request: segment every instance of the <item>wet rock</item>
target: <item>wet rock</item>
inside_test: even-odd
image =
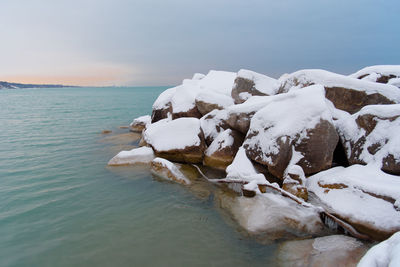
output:
[[[203,164],[207,166],[219,169],[225,170],[227,166],[231,164],[239,148],[242,144],[244,139],[243,135],[235,130],[227,129],[219,134],[216,138],[207,149],[205,153]]]
[[[189,179],[181,172],[177,165],[165,159],[161,158],[155,158],[151,163],[151,170],[153,174],[161,178],[173,181],[182,184],[186,185],[190,185],[191,183]]]
[[[357,266],[357,264],[368,248],[368,246],[354,238],[342,235],[331,235],[333,236],[320,237],[313,239],[290,241],[285,242],[280,245],[278,251],[278,264],[283,267],[296,266],[325,267],[335,267],[339,266],[348,267]]]
[[[113,132],[110,130],[104,130],[100,133],[105,134],[109,134]]]

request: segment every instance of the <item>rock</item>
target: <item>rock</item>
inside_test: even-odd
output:
[[[357,266],[360,267],[368,267],[372,266],[376,267],[399,266],[400,260],[400,231],[394,234],[388,239],[374,246],[369,250],[367,252],[361,260]]]
[[[200,120],[193,118],[180,118],[170,121],[165,119],[152,124],[148,125],[143,135],[144,139],[153,149],[157,157],[161,157],[175,162],[198,163],[202,163],[205,147],[204,136],[200,126]]]
[[[100,133],[105,134],[109,134],[113,132],[110,130],[104,130]]]
[[[400,77],[400,65],[379,65],[375,66],[372,66],[364,68],[355,73],[351,75],[348,76],[354,78],[355,78],[367,81],[375,82],[379,83],[390,84],[400,87],[399,79]]]
[[[131,132],[138,132],[140,133],[145,129],[146,125],[151,123],[151,116],[147,115],[143,116],[142,116],[135,119],[133,121],[130,125],[129,127]]]
[[[306,201],[308,200],[308,191],[305,185],[306,179],[303,169],[300,166],[296,165],[290,165],[289,163],[289,166],[286,170],[284,174],[284,179],[282,189]]]
[[[200,119],[202,129],[205,137],[205,141],[207,145],[208,147],[220,133],[229,128],[229,126],[226,122],[227,116],[227,111],[225,110],[213,110],[213,111],[207,114]]]
[[[185,177],[185,176],[179,169],[176,164],[173,163],[165,159],[161,158],[155,158],[151,163],[151,170],[153,174],[161,178],[173,181],[182,184],[186,185],[190,185],[191,183],[189,179]]]
[[[252,181],[254,177],[258,175],[260,172],[256,169],[254,165],[251,161],[247,156],[244,148],[240,147],[234,158],[232,163],[226,168],[227,176],[227,178],[236,179],[243,181]]]
[[[279,88],[279,82],[275,79],[269,77],[252,71],[242,69],[238,73],[237,77],[231,93],[232,97],[235,101],[235,104],[240,104],[244,102],[252,96],[258,96],[275,95]]]
[[[228,211],[239,224],[243,228],[252,235],[261,241],[268,241],[283,238],[292,238],[297,236],[320,235],[323,231],[324,227],[321,221],[318,213],[315,209],[302,206],[291,200],[282,196],[273,193],[257,194],[253,198],[243,197],[235,197],[226,193],[221,193],[215,196],[222,208]]]
[[[141,148],[136,148],[129,151],[121,151],[108,162],[108,165],[112,166],[123,165],[131,165],[139,163],[150,163],[154,158],[154,154],[152,149],[148,147],[139,147]]]
[[[330,100],[337,109],[343,110],[352,114],[358,111],[363,107],[367,105],[380,104],[389,104],[400,103],[400,90],[394,86],[385,84],[373,83],[321,70],[302,70],[294,73],[284,75],[280,78],[281,86],[278,92],[282,93],[316,84],[320,84],[324,86],[326,93],[326,98]]]
[[[365,107],[353,115],[341,114],[335,124],[346,152],[350,164],[368,164],[375,163],[380,165],[381,169],[389,173],[400,175],[400,104],[392,105],[373,105]]]
[[[227,166],[231,164],[239,148],[242,144],[244,139],[243,135],[235,130],[227,129],[219,134],[217,137],[206,150],[203,162],[204,165],[215,168],[225,170]]]
[[[151,123],[154,123],[160,120],[165,119],[173,115],[168,114],[172,114],[172,109],[171,100],[174,95],[176,91],[176,87],[174,87],[166,90],[160,94],[154,103],[152,107]]]
[[[331,112],[328,108],[324,95],[323,87],[319,85],[315,85],[285,94],[268,97],[270,101],[252,117],[250,127],[243,145],[249,158],[268,167],[268,171],[278,178],[283,179],[284,172],[288,165],[292,157],[293,151],[300,153],[301,157],[296,164],[301,167],[306,175],[314,173],[329,168],[332,163],[333,153],[338,142],[338,136],[332,122]]]
[[[342,167],[336,167],[316,174],[307,178],[307,187],[319,200],[326,210],[352,225],[357,231],[370,237],[375,240],[384,240],[394,233],[400,230],[400,213],[396,208],[396,202],[400,197],[400,180],[398,176],[387,174],[383,172],[374,166],[354,165],[346,168]]]
[[[286,266],[291,266],[330,267],[334,267],[338,266],[349,267],[356,266],[358,262],[368,248],[366,245],[354,238],[342,235],[333,235],[331,236],[320,237],[313,239],[290,241],[286,241],[279,246],[277,255],[279,266],[285,267]]]
[[[203,116],[212,111],[216,109],[220,109],[218,110],[224,109],[234,104],[233,99],[229,96],[228,96],[210,91],[204,91],[206,92],[202,92],[197,95],[195,100],[196,106],[198,110]]]

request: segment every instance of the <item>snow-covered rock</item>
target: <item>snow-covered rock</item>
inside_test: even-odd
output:
[[[196,163],[201,163],[203,159],[203,155],[205,148],[204,136],[200,126],[200,120],[195,118],[178,118],[180,119],[171,120],[165,119],[152,124],[148,125],[143,135],[144,139],[153,149],[156,155],[156,156],[179,162]]]
[[[152,109],[151,122],[154,123],[160,120],[167,118],[172,115],[172,109],[171,100],[174,95],[176,92],[176,87],[172,88],[170,88],[161,93],[153,104]]]
[[[249,70],[242,69],[238,73],[237,77],[231,93],[232,97],[235,101],[235,104],[239,104],[244,102],[252,96],[259,96],[272,95],[276,94],[279,88],[279,84],[278,80],[272,78]]]
[[[285,267],[294,266],[304,266],[345,267],[351,267],[356,266],[358,262],[368,248],[366,245],[354,238],[343,235],[330,235],[332,236],[319,237],[314,239],[287,241],[281,244],[278,249],[277,257],[279,266]]]
[[[216,109],[220,110],[228,107],[234,104],[233,99],[229,96],[223,94],[217,93],[215,93],[211,91],[205,91],[198,94],[195,99],[195,103],[198,110],[202,115],[205,115],[210,112]]]
[[[292,158],[293,151],[300,152],[300,157],[295,164],[299,165],[303,169],[305,174],[312,174],[330,167],[332,163],[333,153],[338,141],[338,136],[332,122],[332,117],[324,96],[324,88],[320,85],[314,85],[304,89],[282,94],[267,97],[269,102],[252,117],[249,130],[243,145],[249,158],[255,161],[267,166],[270,173],[279,178],[283,179],[284,172]]]
[[[376,164],[384,170],[390,173],[400,175],[400,104],[395,104],[391,105],[374,105],[366,106],[358,112],[352,115],[341,114],[335,124],[348,158],[350,164]]]
[[[218,135],[223,131],[229,128],[229,126],[226,122],[226,121],[228,114],[226,110],[213,110],[213,111],[207,114],[200,119],[201,125],[204,135],[206,144],[209,146]]]
[[[226,168],[227,176],[227,178],[235,179],[245,181],[252,181],[259,173],[251,161],[247,156],[244,148],[240,147],[234,158],[232,163]]]
[[[154,153],[152,149],[148,147],[139,147],[141,148],[136,148],[129,151],[121,151],[108,162],[108,165],[112,166],[121,165],[130,165],[140,163],[150,163],[154,158]]]
[[[229,211],[237,222],[252,235],[258,235],[262,238],[270,240],[281,238],[286,238],[295,236],[318,235],[323,231],[324,227],[316,209],[302,206],[298,204],[290,199],[274,193],[266,193],[262,194],[258,193],[255,197],[251,198],[243,197],[234,197],[230,194],[225,194],[217,195],[221,207]]]
[[[134,119],[132,123],[130,125],[130,130],[133,132],[139,132],[141,133],[143,131],[147,124],[151,123],[151,116],[147,115],[146,115]]]
[[[398,176],[386,174],[373,166],[354,165],[346,168],[342,167],[336,167],[319,173],[312,176],[307,179],[307,188],[317,196],[322,203],[331,213],[335,214],[349,223],[359,232],[367,235],[376,240],[382,240],[387,238],[395,232],[400,230],[400,212],[397,206],[400,198],[400,180]]]
[[[164,179],[170,180],[179,183],[186,185],[190,185],[191,183],[189,179],[180,171],[176,164],[173,163],[165,159],[161,158],[155,158],[151,163],[151,170],[153,174]]]
[[[336,108],[346,111],[352,114],[358,111],[363,107],[367,105],[378,104],[389,104],[400,103],[400,91],[397,87],[390,85],[377,83],[373,83],[346,76],[341,75],[322,70],[311,69],[313,70],[301,70],[290,74],[286,74],[280,77],[281,86],[278,92],[282,93],[316,84],[322,84],[325,88],[326,94],[326,98],[333,102]]]
[[[203,163],[206,166],[214,167],[215,168],[225,170],[228,165],[231,164],[239,148],[242,144],[244,139],[243,135],[235,130],[227,129],[219,134],[210,145],[205,152]]]
[[[303,169],[298,165],[294,164],[295,165],[289,164],[287,168],[284,173],[284,178],[283,182],[282,189],[306,201],[308,200],[308,193],[307,189],[305,185],[306,179]],[[294,157],[291,158],[294,159]]]
[[[362,69],[353,74],[349,75],[349,77],[360,79],[362,80],[374,82],[388,84],[392,84],[396,81],[392,81],[392,80],[400,78],[400,65],[378,65],[374,66],[370,66]]]
[[[398,233],[393,234],[390,238],[374,246],[369,250],[367,252],[361,260],[357,266],[360,267],[395,267],[400,266],[400,232],[396,232]]]

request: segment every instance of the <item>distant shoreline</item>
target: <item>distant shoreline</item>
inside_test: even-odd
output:
[[[0,81],[0,89],[23,89],[42,88],[64,88],[68,87],[79,88],[80,86],[65,85],[55,84],[27,84],[17,83],[13,83],[2,81]]]

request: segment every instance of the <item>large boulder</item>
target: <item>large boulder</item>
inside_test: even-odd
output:
[[[336,167],[316,174],[307,178],[307,186],[308,190],[314,193],[326,210],[349,223],[359,232],[366,235],[375,240],[384,240],[394,233],[400,230],[400,180],[398,176],[387,174],[383,172],[374,166],[353,165],[349,167]]]
[[[191,163],[201,163],[203,160],[203,156],[205,148],[204,136],[200,126],[200,120],[195,118],[181,118],[174,120],[162,120],[147,126],[143,136],[146,143],[152,147],[156,156],[168,159],[172,161]]]
[[[400,87],[400,65],[377,65],[375,66],[370,66],[362,69],[353,74],[349,75],[349,77],[355,78],[367,81],[375,82],[379,83],[390,84]]]
[[[172,88],[170,88],[161,93],[153,104],[152,108],[151,123],[154,123],[160,120],[167,118],[172,115],[172,109],[171,100],[176,91],[176,87]]]
[[[358,111],[363,107],[367,105],[380,104],[389,104],[400,103],[400,91],[396,86],[370,82],[321,70],[302,70],[291,74],[285,74],[280,78],[281,86],[278,92],[282,93],[316,84],[319,84],[324,86],[326,93],[326,98],[330,100],[336,108],[346,111],[352,114]]]
[[[383,170],[390,173],[400,175],[400,104],[392,105],[373,105],[365,107],[355,114],[351,115],[343,113],[338,116],[340,117],[335,123],[336,127],[344,147],[350,164],[379,164]]]
[[[332,121],[331,113],[326,102],[324,95],[324,88],[318,84],[304,89],[269,97],[269,103],[252,117],[249,130],[243,145],[249,158],[268,167],[269,172],[280,179],[284,179],[284,172],[292,158],[293,153],[296,152],[301,156],[293,163],[299,165],[304,171],[305,175],[315,173],[330,167],[332,163],[333,153],[338,142],[338,136]]]
[[[252,96],[258,96],[275,95],[279,88],[279,83],[276,79],[251,71],[242,69],[238,73],[237,77],[231,93],[232,97],[235,101],[235,104],[240,104],[244,102]]]
[[[198,94],[195,99],[195,103],[198,110],[203,116],[212,111],[216,109],[221,110],[226,108],[234,104],[233,99],[229,96],[223,94],[217,93],[215,93],[211,91],[205,91]]]
[[[207,149],[205,153],[203,164],[207,166],[219,169],[225,170],[227,166],[231,164],[239,148],[242,144],[244,139],[243,135],[235,130],[227,129],[218,135]]]
[[[129,151],[121,151],[108,162],[108,165],[112,166],[125,165],[131,165],[141,163],[150,163],[154,158],[154,154],[153,150],[149,147],[141,147],[139,148],[135,148]]]
[[[207,145],[208,147],[220,133],[229,128],[229,126],[226,122],[227,117],[228,119],[228,114],[226,110],[214,110],[204,116],[200,119],[202,129],[205,137],[205,141]]]

